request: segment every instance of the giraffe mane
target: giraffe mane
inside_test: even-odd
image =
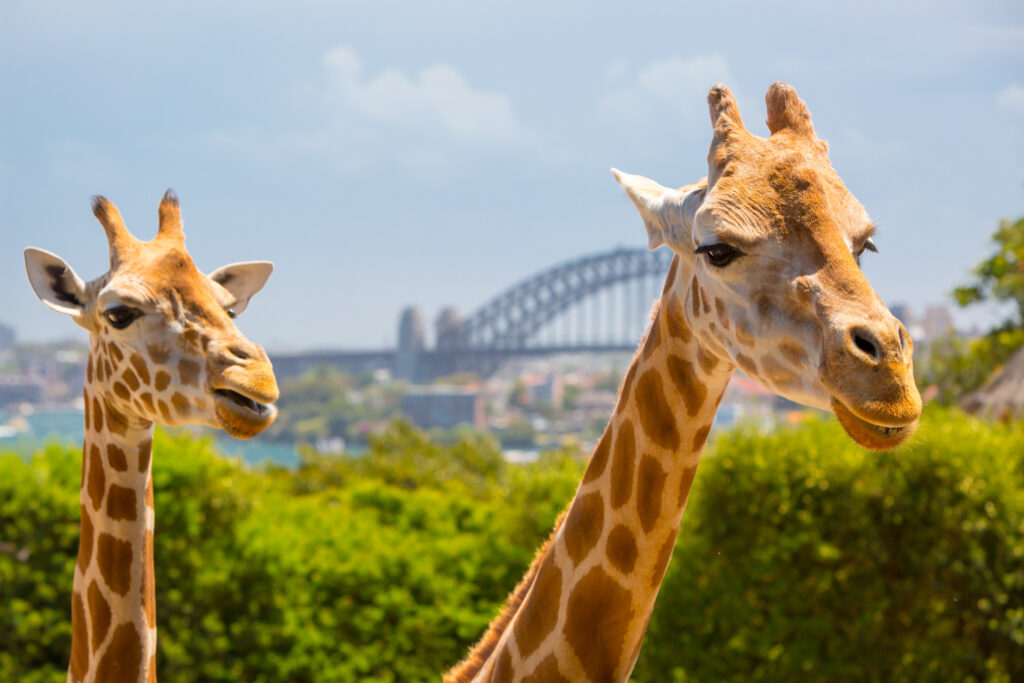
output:
[[[474,646],[466,657],[443,676],[443,683],[468,683],[476,677],[493,652],[512,619],[516,615],[533,585],[540,566],[547,556],[553,542],[562,526],[569,507],[568,504],[556,520],[553,531],[547,540],[537,552],[531,565],[522,579],[509,596],[499,614],[491,621],[485,634]]]

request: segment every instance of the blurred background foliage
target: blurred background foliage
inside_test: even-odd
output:
[[[982,386],[1024,345],[1024,216],[1014,221],[1004,219],[991,237],[996,250],[972,269],[973,280],[953,290],[953,298],[959,306],[966,307],[982,303],[993,304],[1006,310],[1006,318],[982,335],[972,338],[960,336],[954,332],[915,350],[915,377],[928,396],[942,405],[953,405],[966,394]]]
[[[853,445],[832,419],[770,434],[744,429],[718,434],[702,462],[675,553],[634,674],[635,681],[700,680],[1019,680],[1024,668],[1024,431],[1019,424],[986,424],[953,411],[930,410],[912,443],[895,453],[871,454]],[[464,433],[442,444],[398,421],[357,458],[308,454],[299,468],[252,470],[220,456],[211,441],[157,432],[155,476],[157,515],[158,670],[161,680],[432,681],[465,654],[526,568],[579,481],[583,466],[576,452],[550,452],[534,465],[508,465],[492,439]],[[63,681],[70,644],[70,591],[78,531],[79,450],[52,446],[27,459],[11,454],[0,456],[0,681]]]

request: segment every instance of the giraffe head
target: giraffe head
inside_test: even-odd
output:
[[[235,263],[206,275],[199,271],[186,251],[178,201],[170,190],[159,204],[159,230],[153,241],[141,242],[128,231],[116,207],[102,196],[93,198],[93,212],[106,231],[110,253],[110,270],[102,276],[86,284],[62,258],[44,250],[29,248],[24,251],[28,276],[37,295],[49,308],[68,315],[89,333],[92,347],[86,379],[107,402],[110,410],[126,418],[169,425],[204,424],[220,428],[237,437],[248,438],[264,430],[275,418],[278,389],[266,351],[244,337],[231,320],[245,309],[251,296],[263,287],[273,267],[269,262]]]
[[[849,435],[862,446],[879,449],[896,446],[910,436],[921,413],[921,400],[912,375],[912,343],[903,325],[889,312],[858,267],[863,252],[874,251],[872,219],[830,166],[827,143],[816,137],[809,112],[792,87],[775,82],[766,94],[768,139],[747,132],[731,92],[720,84],[711,89],[708,98],[714,136],[708,156],[709,177],[679,189],[665,188],[649,179],[612,170],[644,219],[651,249],[665,243],[678,254],[674,279],[666,285],[672,306],[668,314],[683,315],[688,329],[708,348],[786,398],[834,412]]]

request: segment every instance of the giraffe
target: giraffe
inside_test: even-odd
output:
[[[720,83],[708,95],[713,134],[706,179],[672,190],[644,177],[611,171],[642,216],[652,250],[665,243],[675,252],[650,328],[623,380],[615,412],[596,447],[575,496],[525,576],[469,656],[445,675],[446,682],[487,681],[504,682],[625,681],[633,669],[664,573],[668,566],[700,456],[726,385],[737,367],[783,397],[834,412],[852,440],[870,449],[892,449],[912,435],[922,406],[912,375],[912,343],[902,325],[889,312],[858,267],[863,251],[875,251],[872,220],[830,166],[827,144],[816,137],[809,112],[792,87],[775,82],[766,94],[768,139],[747,132],[732,93]]]
[[[232,321],[269,277],[273,265],[266,262],[234,263],[204,275],[198,270],[185,249],[178,199],[168,190],[159,206],[159,230],[153,241],[141,242],[128,231],[116,207],[103,197],[93,197],[93,212],[107,233],[110,258],[109,272],[86,284],[62,258],[38,248],[24,250],[30,284],[46,306],[66,315],[89,332],[90,344],[84,390],[85,428],[80,506],[80,544],[74,572],[72,600],[72,641],[68,681],[155,681],[156,620],[153,552],[154,512],[151,468],[153,425],[207,424],[240,438],[251,438],[275,420],[278,388],[265,351],[245,338]]]

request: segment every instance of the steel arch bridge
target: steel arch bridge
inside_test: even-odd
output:
[[[594,306],[589,327],[601,327],[600,314],[604,314],[609,320],[616,315],[621,323],[618,337],[603,343],[585,330],[575,329],[577,339],[587,339],[582,343],[561,342],[552,346],[571,348],[603,346],[635,348],[643,321],[670,265],[673,254],[669,249],[650,250],[635,248],[618,248],[612,251],[590,255],[560,264],[519,282],[489,301],[465,319],[462,326],[464,348],[496,351],[539,350],[552,345],[538,338],[538,333],[560,315],[570,311],[586,299],[591,299],[604,291],[630,283],[636,284],[633,298],[624,291],[614,306]],[[620,306],[629,310],[608,310]],[[580,327],[588,327],[585,317]],[[641,327],[637,329],[638,317]]]

